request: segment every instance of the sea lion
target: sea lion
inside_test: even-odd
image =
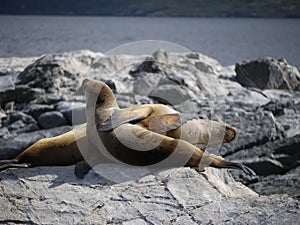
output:
[[[241,164],[226,161],[212,157],[192,145],[197,143],[208,144],[211,131],[208,127],[212,127],[217,133],[224,129],[224,125],[214,121],[206,120],[194,120],[186,122],[182,126],[179,122],[180,118],[178,112],[164,105],[157,104],[137,106],[130,109],[119,109],[114,95],[110,88],[102,82],[91,80],[85,80],[82,85],[86,95],[87,101],[86,111],[88,122],[64,134],[51,138],[42,139],[31,146],[14,159],[0,161],[0,171],[12,167],[59,166],[67,166],[81,161],[85,159],[79,149],[78,145],[84,146],[91,159],[95,156],[95,148],[99,147],[95,141],[101,139],[109,149],[109,153],[114,156],[120,154],[117,158],[123,162],[135,165],[149,165],[157,163],[166,158],[179,147],[180,153],[174,156],[182,156],[189,157],[185,166],[196,167],[203,167],[209,164],[207,161],[212,161],[211,166],[221,168],[238,168],[249,174],[254,174],[253,171]],[[149,134],[153,135],[155,141],[161,143],[148,152],[128,148],[117,139],[116,132],[128,139],[128,134],[136,134],[140,141]],[[225,126],[225,135],[223,139],[219,139],[219,143],[226,143],[232,141],[236,136],[236,131],[233,127]],[[98,160],[94,160],[91,165],[97,164]],[[140,144],[133,143],[134,147]],[[127,131],[131,129],[131,133]],[[105,138],[101,137],[103,134]]]
[[[10,160],[0,160],[0,171],[9,168],[24,168],[40,166],[66,166],[74,164],[79,161],[84,160],[77,146],[76,142],[87,142],[85,125],[76,128],[68,132],[58,136],[50,138],[45,138],[38,141],[29,147],[15,158]],[[75,136],[75,132],[77,135]]]
[[[110,154],[116,159],[124,163],[136,166],[148,166],[164,162],[163,164],[169,166],[178,166],[185,161],[184,165],[194,168],[203,168],[209,166],[219,168],[230,168],[241,169],[246,173],[251,175],[256,174],[250,169],[242,164],[226,161],[222,159],[211,156],[199,148],[188,142],[190,138],[187,134],[186,140],[178,139],[183,131],[186,131],[188,126],[180,126],[178,122],[180,119],[178,112],[166,106],[158,104],[153,104],[138,106],[128,109],[119,109],[115,98],[111,90],[104,82],[87,79],[83,81],[82,87],[87,99],[86,107],[87,125],[87,135],[90,142],[100,151],[105,155]],[[228,141],[232,140],[232,136],[236,136],[236,132],[234,128],[229,128],[228,132],[224,132],[228,137]],[[198,143],[199,139],[191,138],[193,143]],[[178,127],[181,131],[171,132],[173,130],[177,131]],[[172,160],[165,160],[168,158],[172,158]],[[153,119],[159,121],[152,122]],[[173,137],[167,135],[173,135]]]

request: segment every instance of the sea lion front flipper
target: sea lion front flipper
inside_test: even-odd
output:
[[[178,114],[163,114],[165,115],[151,116],[140,121],[138,124],[141,125],[147,129],[151,131],[156,133],[163,134],[169,131],[176,129],[181,126],[180,115]]]
[[[102,132],[109,131],[110,131],[123,124],[128,123],[136,123],[146,118],[151,114],[152,110],[153,109],[149,106],[138,106],[136,107],[123,109],[115,110],[109,118],[109,119],[105,121],[98,127],[98,131]]]

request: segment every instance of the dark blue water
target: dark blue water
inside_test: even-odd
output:
[[[61,17],[27,16],[0,16],[0,57],[8,57],[17,56],[21,57],[34,56],[38,56],[47,53],[59,52],[82,49],[89,49],[95,51],[105,52],[119,45],[135,41],[146,40],[150,39],[174,42],[187,48],[193,51],[200,52],[216,59],[224,65],[229,65],[247,59],[253,59],[260,56],[269,56],[277,58],[285,58],[292,64],[300,67],[300,19],[274,19],[198,18],[161,18],[107,17]]]

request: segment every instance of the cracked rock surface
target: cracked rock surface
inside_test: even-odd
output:
[[[272,80],[272,85],[259,85],[259,79],[255,80],[256,85],[249,85],[238,78],[234,66],[224,67],[215,60],[199,53],[171,53],[160,50],[151,55],[105,55],[88,51],[79,51],[57,54],[51,54],[38,58],[20,58],[0,59],[0,160],[14,157],[41,138],[51,137],[70,131],[74,125],[85,122],[85,98],[79,88],[83,79],[89,78],[109,81],[116,94],[119,107],[128,107],[139,104],[154,103],[170,104],[182,114],[182,121],[194,118],[206,118],[220,121],[235,126],[238,130],[238,138],[232,143],[214,148],[207,146],[199,146],[208,152],[224,157],[229,160],[244,163],[256,172],[258,176],[250,177],[238,171],[207,168],[205,172],[199,173],[189,168],[175,168],[143,173],[137,168],[130,170],[139,176],[127,176],[125,168],[110,164],[98,165],[81,180],[74,176],[74,166],[62,167],[44,167],[25,169],[12,169],[0,172],[0,223],[5,224],[297,224],[300,220],[299,200],[300,180],[299,176],[300,148],[300,93],[297,88],[291,89],[286,88]],[[105,171],[112,176],[123,175],[121,182],[115,183],[111,177],[104,176],[98,171]],[[296,75],[299,71],[281,59],[280,63],[286,68],[291,68]],[[277,60],[268,59],[264,63],[269,69]],[[280,80],[280,73],[270,74],[270,69],[265,80],[275,76]],[[287,77],[290,70],[285,69],[283,75]]]
[[[171,169],[159,172],[156,174],[145,176],[137,180],[113,184],[91,171],[83,180],[78,180],[73,174],[73,165],[63,169],[55,167],[45,168],[23,169],[5,172],[1,174],[1,206],[0,221],[10,223],[53,224],[177,224],[226,224],[243,224],[246,220],[253,224],[278,224],[278,219],[282,223],[296,222],[299,218],[299,203],[284,195],[260,196],[232,178],[226,171],[208,168],[206,172],[200,174],[189,168]]]

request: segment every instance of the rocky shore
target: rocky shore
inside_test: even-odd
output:
[[[206,118],[222,121],[237,128],[239,133],[238,137],[233,143],[214,149],[208,146],[200,146],[210,153],[221,156],[229,160],[245,163],[258,174],[252,178],[239,171],[219,170],[211,168],[200,174],[189,168],[174,168],[146,175],[134,180],[130,179],[120,183],[115,183],[92,171],[82,180],[75,177],[74,166],[64,167],[43,167],[28,169],[11,169],[0,173],[0,202],[1,208],[0,223],[66,224],[296,224],[300,219],[299,207],[300,189],[299,167],[300,157],[300,77],[298,69],[288,64],[284,59],[260,58],[228,67],[224,67],[215,60],[199,53],[168,53],[160,49],[151,55],[105,55],[88,51],[80,51],[47,55],[37,58],[14,58],[0,59],[0,159],[8,159],[14,157],[41,138],[50,137],[69,131],[74,125],[84,123],[85,98],[79,88],[85,77],[102,80],[110,80],[115,90],[119,107],[128,107],[139,104],[150,103],[162,103],[171,105],[182,114],[183,120],[194,118]],[[115,165],[107,165],[107,169],[116,169]]]

